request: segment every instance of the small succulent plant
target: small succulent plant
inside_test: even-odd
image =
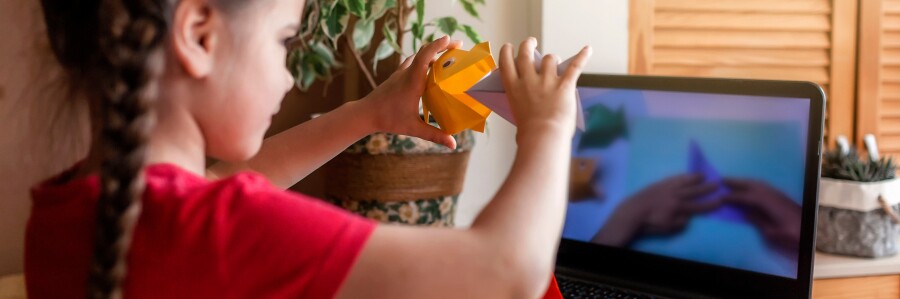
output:
[[[856,149],[851,147],[847,153],[843,153],[840,149],[835,149],[827,151],[823,156],[822,177],[861,182],[874,182],[887,180],[895,178],[896,174],[896,166],[891,158],[882,157],[876,160],[861,158]]]

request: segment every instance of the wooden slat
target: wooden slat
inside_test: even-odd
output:
[[[769,12],[792,13],[810,13],[827,14],[831,12],[831,7],[828,0],[797,0],[793,1],[775,0],[656,0],[656,9],[659,11],[694,11],[705,12],[710,11],[733,12]]]
[[[692,65],[715,66],[788,66],[811,67],[824,67],[829,65],[829,50],[779,50],[757,49],[696,49],[674,48],[659,48],[654,53],[654,62],[659,65]]]
[[[882,9],[883,1],[860,1],[859,16],[858,66],[856,106],[856,129],[854,141],[858,147],[862,148],[862,136],[878,133],[879,121],[878,113],[881,100],[881,72],[882,68],[879,57],[882,50],[882,32],[881,21],[883,16]]]
[[[828,49],[830,45],[830,39],[827,33],[821,32],[760,32],[748,31],[692,30],[656,30],[653,40],[654,46],[659,47],[710,48],[734,48],[757,49]]]
[[[883,18],[883,29],[887,31],[900,31],[900,15],[890,14],[888,15],[884,15]]]
[[[900,101],[886,101],[882,103],[879,113],[882,117],[887,117],[900,118]]]
[[[881,61],[883,66],[889,67],[896,66],[900,66],[900,49],[884,49],[881,53],[881,57],[882,57]]]
[[[654,4],[653,0],[629,0],[629,53],[628,69],[630,74],[651,74],[653,58],[653,44],[654,36],[653,32]]]
[[[830,61],[830,81],[832,85],[828,92],[828,103],[826,107],[826,114],[827,118],[825,140],[828,144],[833,144],[833,137],[843,135],[853,137],[855,121],[854,117],[856,65],[857,50],[856,46],[858,17],[858,2],[854,0],[838,0],[833,2]]]
[[[880,93],[882,98],[886,101],[900,101],[900,84],[892,83],[885,83],[880,86]]]
[[[802,68],[796,67],[703,67],[681,66],[656,66],[654,69],[654,74],[678,76],[721,77],[738,78],[765,79],[798,80],[811,81],[820,84],[827,84],[829,79],[827,68],[821,67]]]
[[[900,14],[900,1],[885,1],[883,5],[884,12],[887,14]]]
[[[880,123],[879,124],[881,127],[879,133],[883,135],[898,135],[900,138],[900,118],[883,117],[879,119]]]
[[[882,43],[884,49],[893,49],[900,48],[900,32],[883,32]]]
[[[878,146],[881,151],[885,153],[882,154],[888,154],[888,152],[892,152],[895,156],[900,150],[900,135],[884,135],[878,140],[879,144]]]
[[[891,67],[882,67],[881,70],[882,75],[881,79],[883,80],[882,82],[894,83],[895,82],[900,83],[900,66],[893,66]]]
[[[827,31],[831,29],[829,16],[822,14],[761,14],[710,12],[680,12],[658,11],[654,19],[656,28],[665,29],[705,29],[716,28],[716,30],[761,30],[784,31]]]
[[[876,276],[829,279],[816,279],[812,286],[812,298],[817,299],[857,299],[861,298],[872,299],[896,299],[900,294],[900,280],[897,275],[890,275],[886,276]]]

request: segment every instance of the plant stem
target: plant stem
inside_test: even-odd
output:
[[[406,26],[406,18],[405,11],[406,0],[402,0],[397,2],[397,15],[398,23],[396,36],[396,40],[398,45],[402,52],[403,46],[403,42],[404,30]],[[400,60],[403,60],[402,53],[401,54]]]
[[[349,50],[353,55],[356,61],[359,68],[363,72],[369,83],[371,88],[374,89],[378,86],[373,76],[369,70],[368,70],[359,53],[356,49],[354,44],[352,40],[347,33],[344,36],[349,48]]]

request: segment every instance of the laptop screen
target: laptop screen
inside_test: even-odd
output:
[[[563,238],[713,265],[797,279],[810,99],[643,90],[579,87],[579,93],[585,115],[585,131],[576,133],[573,146],[569,199]]]

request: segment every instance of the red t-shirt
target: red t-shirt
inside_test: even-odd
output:
[[[216,181],[209,181],[170,164],[158,164],[147,167],[142,212],[135,230],[128,258],[128,273],[123,286],[126,298],[329,298],[335,295],[375,226],[373,222],[347,213],[318,200],[276,189],[258,174],[244,173]],[[85,296],[87,276],[93,247],[95,205],[99,192],[98,176],[89,176],[60,184],[51,180],[32,189],[33,206],[26,233],[25,271],[28,295],[33,298],[79,298]]]

